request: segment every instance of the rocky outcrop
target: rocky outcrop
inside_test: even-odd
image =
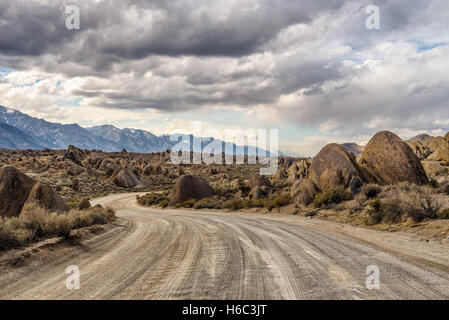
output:
[[[296,206],[307,205],[311,204],[313,201],[315,196],[319,191],[316,187],[314,183],[309,179],[302,179],[304,180],[299,180],[294,183],[291,189],[291,193],[292,201]]]
[[[336,144],[330,144],[326,146],[313,158],[310,170],[310,179],[320,190],[324,190],[334,188],[340,186],[347,188],[355,181],[361,183],[365,180],[364,176],[352,153],[350,153],[340,145]]]
[[[309,176],[309,172],[312,161],[312,159],[303,159],[294,163],[288,168],[287,172],[288,178],[288,182],[293,183],[297,180],[300,180],[308,177]]]
[[[20,213],[36,181],[21,172],[15,168],[10,166],[8,166],[1,169],[0,174],[0,217],[11,217],[20,215]]]
[[[398,136],[391,132],[383,131],[376,134],[365,147],[360,159],[360,165],[370,173],[377,183],[386,184],[393,184],[401,182],[408,182],[420,185],[428,183],[428,179],[424,169],[420,161],[409,145],[402,141]]]
[[[439,161],[422,161],[422,164],[426,173],[428,177],[434,177],[447,175],[449,171],[447,167],[443,166]]]
[[[430,141],[429,146],[429,148],[433,151],[431,155],[426,158],[426,160],[433,161],[449,162],[449,140],[443,137],[435,137]]]
[[[449,163],[449,133],[442,137],[433,137],[427,134],[422,134],[415,137],[407,141],[407,143],[412,149],[419,159],[423,160],[434,161],[439,161]]]
[[[184,175],[178,178],[174,186],[172,194],[170,198],[170,204],[173,205],[194,199],[197,200],[213,196],[214,192],[212,187],[206,182],[198,176],[190,175]]]
[[[76,163],[72,162],[70,162],[67,170],[67,174],[71,176],[77,176],[81,174],[85,171],[85,168],[84,168]]]
[[[87,198],[83,198],[78,204],[77,208],[80,210],[87,210],[87,209],[91,208],[91,204],[89,199]]]
[[[83,150],[80,149],[72,145],[69,145],[67,150],[64,155],[65,158],[70,160],[79,165],[82,166],[82,162],[85,156],[86,156]]]
[[[274,179],[277,180],[282,180],[287,178],[288,177],[287,175],[287,171],[283,168],[279,168],[275,174],[273,176]]]
[[[68,208],[65,202],[48,184],[41,182],[37,182],[13,167],[9,166],[3,168],[0,173],[0,216],[9,217],[19,216],[23,208],[27,204],[36,203],[43,207],[52,211],[67,211]]]
[[[130,188],[139,185],[140,181],[138,178],[131,170],[127,169],[123,169],[116,175],[114,179],[114,183],[118,186],[124,188]]]
[[[61,212],[68,211],[69,208],[63,199],[47,184],[42,182],[38,182],[34,184],[34,185],[30,192],[30,193],[24,205],[35,203],[42,207],[51,211]]]

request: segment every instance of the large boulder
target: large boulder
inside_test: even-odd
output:
[[[393,184],[401,182],[408,182],[420,185],[426,184],[429,182],[423,166],[418,158],[411,148],[394,133],[387,131],[383,131],[376,134],[369,142],[364,149],[360,161],[360,165],[370,173],[377,183],[386,184]]]
[[[76,163],[72,162],[70,162],[68,167],[67,171],[66,171],[68,175],[73,176],[77,176],[81,174],[85,171],[85,168],[84,168]]]
[[[86,155],[84,151],[72,145],[69,145],[67,150],[64,154],[64,156],[65,158],[70,160],[79,165],[82,166],[82,161]]]
[[[36,181],[21,172],[12,166],[8,166],[1,169],[0,174],[0,217],[11,217],[20,215],[20,213]]]
[[[118,186],[124,188],[129,188],[137,186],[140,182],[136,175],[130,170],[125,168],[126,169],[121,170],[115,177],[114,179],[114,183]]]
[[[345,148],[338,144],[328,144],[313,158],[310,170],[310,178],[315,185],[321,190],[331,189],[340,186],[347,188],[349,187],[354,179],[360,183],[365,181],[362,171],[357,163],[353,154],[348,152]]]
[[[314,200],[315,196],[318,192],[318,190],[313,182],[309,179],[302,179],[304,180],[299,180],[295,182],[292,186],[291,191],[292,201],[296,206],[307,205],[311,204]]]
[[[438,161],[423,161],[422,164],[428,177],[431,177],[444,176],[448,174],[448,168],[444,166]]]
[[[47,184],[42,182],[36,182],[30,192],[25,204],[29,204],[36,203],[40,206],[51,211],[58,211],[56,212],[68,211],[68,207],[64,200]]]
[[[170,204],[173,205],[194,199],[197,200],[213,196],[214,192],[212,187],[206,182],[198,176],[190,175],[184,175],[178,178],[174,186],[172,194],[170,198]]]
[[[91,208],[91,204],[89,199],[87,198],[83,198],[78,204],[78,206],[77,206],[79,210],[86,210]]]

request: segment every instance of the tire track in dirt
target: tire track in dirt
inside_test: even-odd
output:
[[[326,232],[317,227],[289,217],[261,216],[223,213],[149,209],[136,206],[134,194],[121,194],[95,200],[94,204],[98,203],[116,208],[122,224],[75,246],[62,246],[36,256],[19,267],[1,265],[0,270],[0,298],[5,299],[414,299],[440,299],[449,297],[449,274],[426,265],[403,259],[381,248],[335,232]],[[81,289],[72,291],[65,287],[66,267],[73,264],[79,266],[81,273]],[[368,290],[365,286],[366,277],[365,270],[368,265],[377,265],[381,271],[381,290]]]

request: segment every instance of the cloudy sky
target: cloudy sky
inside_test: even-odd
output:
[[[365,143],[378,130],[392,130],[405,138],[424,132],[439,135],[449,131],[449,0],[223,0],[217,1],[195,0],[98,0],[94,1],[2,0],[0,4],[0,104],[47,120],[88,126],[108,123],[123,127],[146,129],[158,134],[190,129],[194,120],[212,128],[279,128],[281,151],[301,155],[313,155],[328,142],[350,142]],[[78,5],[80,12],[80,30],[66,29],[66,5]],[[367,29],[366,22],[370,15],[365,9],[372,4],[380,9],[380,30]]]

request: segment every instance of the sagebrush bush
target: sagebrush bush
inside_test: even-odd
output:
[[[288,205],[290,204],[292,199],[290,194],[284,194],[277,197],[273,200],[273,203],[274,207],[278,208],[284,206]]]
[[[142,196],[136,196],[137,201],[140,205],[147,206],[158,205],[162,202],[169,201],[168,197],[169,193],[168,192],[158,193],[153,192]]]
[[[163,207],[161,208],[166,208],[169,204],[169,200],[167,199],[163,200],[159,203],[159,206]]]
[[[403,207],[401,205],[401,201],[397,198],[387,199],[383,201],[379,199],[372,200],[370,203],[370,207],[368,210],[369,217],[368,224],[373,225],[383,222],[397,223],[401,221],[404,213]]]
[[[204,209],[202,208],[209,209],[220,209],[221,207],[221,201],[215,198],[210,198],[212,197],[208,198],[205,198],[198,201],[194,204],[194,209]]]
[[[337,204],[342,202],[345,201],[353,199],[353,195],[342,187],[337,187],[335,188],[331,188],[324,191],[316,195],[313,202],[315,207],[319,208],[333,204]]]
[[[382,189],[379,185],[375,184],[366,184],[361,188],[361,192],[360,192],[366,199],[370,199],[375,198],[381,193]]]
[[[263,208],[265,204],[265,200],[263,199],[256,199],[258,200],[252,199],[245,199],[242,204],[243,208],[247,208],[245,209],[252,208]]]
[[[370,208],[368,212],[370,216],[369,224],[375,224],[385,222],[398,223],[407,218],[411,218],[414,222],[420,222],[425,219],[436,219],[441,209],[441,204],[436,194],[436,190],[429,186],[419,186],[408,183],[402,183],[396,186],[389,186],[385,188],[382,193],[383,199],[376,199],[370,202]]]
[[[13,217],[5,220],[0,218],[0,251],[35,241],[42,237],[57,236],[69,237],[72,230],[97,224],[105,224],[115,220],[115,214],[114,210],[97,206],[82,211],[78,210],[72,210],[65,214],[59,214],[46,210],[35,203],[25,205],[19,217]]]
[[[224,202],[223,203],[222,208],[225,209],[235,210],[239,210],[243,208],[243,200],[239,199],[231,199],[233,200],[228,200]]]
[[[193,208],[197,200],[191,199],[192,200],[188,200],[181,203],[177,203],[175,206],[175,208]]]
[[[449,219],[449,208],[443,210],[438,214],[438,218],[441,219]]]
[[[432,188],[424,186],[426,187],[421,187],[417,190],[410,191],[405,197],[405,201],[406,209],[408,214],[414,221],[419,222],[426,218],[435,219],[437,215],[441,208],[441,204],[437,197],[436,198],[435,192]]]

